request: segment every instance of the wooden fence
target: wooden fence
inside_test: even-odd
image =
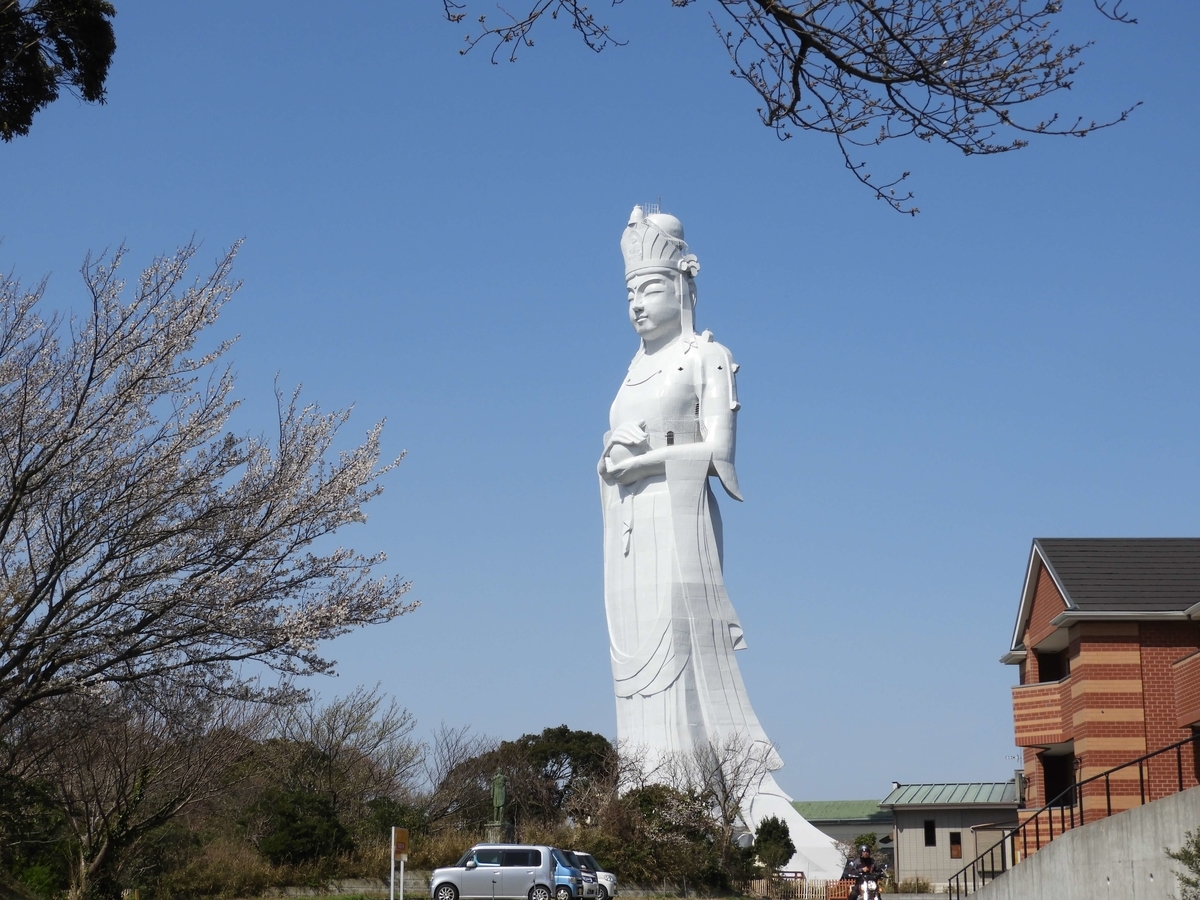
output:
[[[769,900],[845,900],[854,881],[806,879],[799,873],[784,872],[777,878],[751,880],[749,884],[747,894]]]

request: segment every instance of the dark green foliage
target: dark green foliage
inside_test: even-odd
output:
[[[86,101],[104,103],[105,82],[116,44],[110,19],[116,14],[115,8],[104,0],[37,0],[31,3],[6,0],[0,3],[0,138],[10,142],[14,136],[28,134],[34,114],[56,99],[62,86],[70,88]]]
[[[41,785],[30,783],[12,775],[0,774],[0,867],[9,877],[30,894],[50,898],[68,887],[66,856],[61,850],[68,839],[61,812],[56,807],[50,794]]]
[[[606,737],[592,732],[571,730],[566,724],[546,729],[539,735],[524,735],[513,743],[526,751],[531,762],[548,777],[560,782],[564,793],[568,793],[572,784],[577,778],[594,777],[603,771],[613,752],[613,747]]]
[[[771,871],[777,870],[787,863],[795,853],[796,848],[791,838],[787,823],[774,816],[761,820],[755,836],[754,845],[755,854],[764,866]]]
[[[18,877],[20,882],[32,893],[39,897],[52,897],[65,888],[65,881],[60,871],[56,872],[55,867],[45,864],[33,864],[20,871]]]
[[[605,793],[611,789],[608,779],[615,771],[615,747],[603,736],[561,725],[536,734],[526,734],[513,741],[506,741],[455,766],[440,786],[444,794],[456,797],[453,819],[458,827],[477,827],[491,818],[491,781],[498,769],[507,777],[508,814],[519,829],[526,826],[550,827],[566,819],[583,819],[592,814],[596,790]]]
[[[866,845],[873,857],[878,855],[879,849],[878,836],[876,832],[870,832],[858,835],[852,840],[852,858],[858,858],[861,846]]]
[[[1172,859],[1183,864],[1184,872],[1175,871],[1179,879],[1181,889],[1180,900],[1200,900],[1200,832],[1196,833],[1189,831],[1185,833],[1185,842],[1179,849],[1174,851],[1167,849],[1167,855]]]
[[[566,724],[548,729],[537,735],[527,734],[512,742],[502,742],[496,753],[501,768],[505,759],[526,764],[541,783],[534,796],[525,798],[528,811],[544,819],[554,818],[566,810],[585,784],[603,773],[614,752],[612,744],[603,736],[591,732],[571,730]]]
[[[311,861],[351,850],[353,845],[347,830],[335,815],[332,804],[327,797],[301,791],[272,791],[267,792],[259,804],[266,824],[265,834],[259,842],[259,851],[274,864],[292,864]]]
[[[408,828],[411,837],[427,834],[429,829],[428,819],[424,810],[416,806],[400,802],[390,798],[382,797],[371,800],[366,804],[370,812],[364,830],[373,837],[389,838],[392,827]]]

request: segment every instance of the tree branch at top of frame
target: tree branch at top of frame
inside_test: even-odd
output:
[[[759,118],[784,141],[797,129],[832,134],[851,174],[894,210],[916,214],[912,193],[896,190],[910,173],[881,180],[868,173],[855,148],[873,148],[900,137],[948,143],[968,155],[990,155],[1024,148],[1035,135],[1082,137],[1124,121],[1141,102],[1135,102],[1104,119],[1061,118],[1059,112],[1045,111],[1039,102],[1071,88],[1089,43],[1062,42],[1052,18],[1063,9],[1059,0],[708,0],[714,31],[734,63],[731,74],[749,84],[760,98]],[[566,19],[594,52],[620,43],[582,0],[522,0],[522,13],[500,9],[499,22],[479,14],[461,54],[490,42],[492,61],[517,59],[519,51],[533,46],[532,33],[542,19]],[[1138,21],[1122,9],[1122,1],[1092,0],[1104,18],[1126,25]],[[474,0],[442,0],[447,20],[464,23]],[[676,8],[697,5],[701,0],[669,0]]]

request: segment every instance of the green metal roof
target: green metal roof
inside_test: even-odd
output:
[[[880,802],[880,806],[892,808],[902,806],[966,806],[977,805],[1017,807],[1016,789],[1013,781],[1003,782],[928,784],[900,785]]]
[[[884,822],[890,824],[892,817],[890,811],[881,809],[879,800],[831,800],[827,801],[793,801],[792,805],[806,820],[827,822],[842,821]]]

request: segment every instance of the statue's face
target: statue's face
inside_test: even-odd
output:
[[[681,325],[681,312],[676,279],[669,273],[652,273],[634,275],[627,281],[629,317],[635,331],[644,339],[654,339],[679,333]]]

